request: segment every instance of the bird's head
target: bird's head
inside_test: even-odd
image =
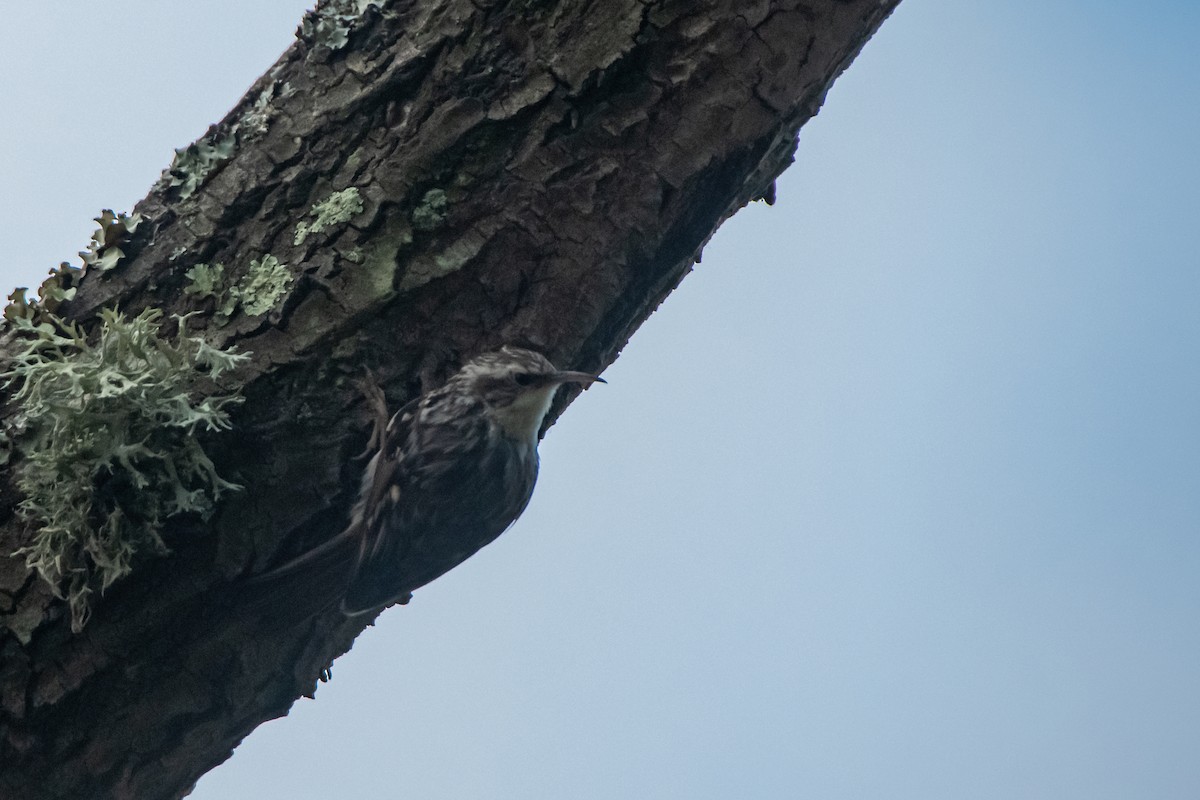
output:
[[[582,372],[559,370],[546,358],[538,352],[506,345],[499,350],[480,355],[463,366],[452,380],[461,383],[464,389],[482,398],[488,406],[497,422],[509,437],[520,440],[536,442],[536,437],[557,388],[566,383],[590,384],[604,380],[595,375]]]

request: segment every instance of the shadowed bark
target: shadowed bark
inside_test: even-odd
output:
[[[177,314],[200,311],[189,326],[253,356],[237,376],[247,400],[234,414],[234,428],[208,442],[222,474],[246,488],[224,499],[210,524],[180,519],[163,532],[172,554],[147,560],[95,602],[94,616],[81,633],[72,634],[63,606],[19,559],[0,555],[0,798],[179,798],[259,723],[285,713],[366,625],[328,612],[295,627],[241,613],[235,590],[244,577],[327,539],[343,527],[354,495],[371,414],[354,380],[371,369],[394,407],[444,379],[464,358],[508,342],[539,349],[559,366],[597,371],[612,361],[633,331],[681,280],[718,224],[752,199],[773,197],[773,180],[791,161],[799,127],[817,111],[828,88],[899,0],[766,0],[738,2],[394,0],[369,8],[352,23],[324,12],[203,141],[215,154],[187,180],[162,180],[136,208],[143,217],[115,270],[87,273],[63,314],[86,323],[107,305],[132,313],[152,305]],[[222,264],[233,283],[269,254],[287,267],[294,279],[273,311],[220,318],[220,299],[183,291],[196,264]],[[0,475],[0,554],[29,542],[29,525],[16,516],[11,472]],[[354,187],[361,202],[347,220],[323,225],[314,205]]]

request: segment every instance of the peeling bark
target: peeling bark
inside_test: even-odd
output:
[[[0,557],[0,798],[179,798],[259,723],[286,713],[365,626],[331,613],[290,628],[241,613],[235,589],[243,578],[340,531],[352,500],[370,414],[353,380],[369,367],[396,406],[440,381],[466,357],[508,342],[542,350],[558,365],[596,371],[612,361],[633,331],[681,280],[719,224],[750,200],[773,197],[773,181],[791,161],[798,130],[817,110],[829,87],[899,0],[755,0],[734,2],[390,0],[355,21],[344,48],[299,39],[206,139],[234,146],[190,192],[161,181],[135,209],[144,217],[116,270],[86,276],[64,314],[84,322],[112,304],[130,313],[155,305],[170,313],[202,312],[188,323],[218,343],[233,343],[253,355],[239,377],[248,401],[236,413],[234,430],[210,442],[223,475],[244,485],[208,526],[181,520],[164,532],[173,554],[146,562],[101,598],[85,631],[72,635],[61,603],[13,557]],[[223,264],[231,282],[269,253],[296,277],[279,308],[263,316],[236,314],[218,326],[216,299],[183,291],[196,264]],[[347,220],[297,237],[297,225],[314,223],[314,205],[355,187],[363,206]],[[17,499],[7,471],[0,482],[0,553],[11,553],[31,535],[13,511]]]

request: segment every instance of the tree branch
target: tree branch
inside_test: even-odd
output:
[[[773,197],[773,181],[790,162],[800,126],[817,111],[827,90],[899,0],[830,0],[687,3],[598,0],[492,2],[391,0],[353,17],[328,4],[302,26],[300,38],[229,114],[180,159],[135,210],[143,217],[114,270],[88,272],[61,313],[87,325],[103,307],[196,315],[187,324],[217,345],[235,345],[252,356],[238,374],[246,401],[234,416],[234,429],[207,441],[222,475],[244,485],[207,525],[180,518],[163,531],[172,555],[145,561],[100,599],[83,633],[72,634],[63,607],[17,558],[0,557],[0,798],[178,798],[259,723],[283,714],[353,642],[364,623],[327,613],[295,627],[246,615],[235,600],[243,577],[327,539],[343,527],[355,489],[371,413],[354,382],[367,367],[378,377],[393,408],[440,381],[466,357],[508,342],[539,349],[560,366],[596,370],[611,362],[632,333],[684,276],[720,223],[752,199]],[[0,487],[0,553],[11,553],[30,539],[9,471]],[[289,281],[271,286],[264,266],[269,255],[286,268]],[[196,277],[220,264],[220,280],[205,292]]]

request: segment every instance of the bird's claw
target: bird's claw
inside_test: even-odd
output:
[[[380,450],[384,445],[389,418],[386,397],[383,390],[370,370],[366,370],[363,378],[357,382],[358,387],[363,394],[370,408],[373,418],[373,428],[366,447],[355,459],[364,459],[370,457]]]

